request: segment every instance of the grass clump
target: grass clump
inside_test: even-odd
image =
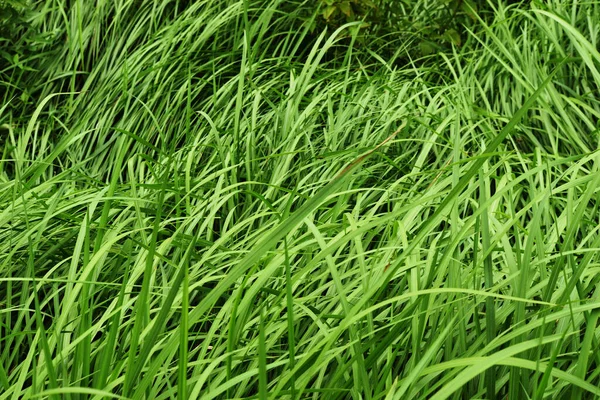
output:
[[[252,1],[145,2],[121,0],[112,2],[39,1],[28,23],[47,40],[28,61],[32,69],[2,80],[0,186],[0,399],[36,398],[99,399],[243,398],[420,399],[473,398],[594,398],[600,395],[598,232],[600,54],[597,49],[600,2],[550,2],[519,5],[494,4],[493,19],[479,19],[466,44],[437,54],[434,62],[398,62],[404,55],[379,55],[376,50],[353,44],[358,35],[353,22],[311,38],[310,26],[287,12],[292,2]],[[16,106],[24,87],[28,92],[27,106]]]

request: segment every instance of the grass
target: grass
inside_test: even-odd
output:
[[[272,1],[135,1],[95,2],[39,0],[30,23],[47,38],[36,53],[1,71],[0,147],[0,399],[86,399],[283,398],[296,399],[433,399],[600,398],[599,260],[600,114],[600,2],[550,1],[496,7],[492,23],[480,21],[463,47],[426,59],[384,59],[362,46],[348,46],[349,25],[313,37],[300,18],[303,3]]]

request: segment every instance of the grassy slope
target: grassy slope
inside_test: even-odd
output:
[[[384,63],[360,66],[361,48],[332,56],[332,48],[344,31],[324,34],[314,47],[307,47],[303,29],[290,27],[293,18],[273,1],[249,9],[240,1],[199,1],[183,10],[168,2],[65,2],[49,0],[41,3],[33,25],[54,35],[53,42],[25,61],[38,71],[4,70],[0,175],[0,400],[44,396],[78,399],[118,395],[130,398],[361,398],[365,399],[524,398],[593,398],[600,395],[599,308],[598,159],[600,3],[554,1],[530,10],[498,8],[496,20],[461,50],[441,58],[438,65],[391,69]],[[358,158],[397,132],[396,136],[362,160]],[[27,86],[30,100],[22,104],[21,90]]]

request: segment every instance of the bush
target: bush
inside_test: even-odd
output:
[[[0,0],[0,70],[5,70],[5,68],[11,65],[20,65],[20,58],[22,58],[24,50],[24,41],[25,33],[28,29],[28,25],[26,18],[31,8],[31,2],[26,0]]]
[[[470,0],[444,0],[422,1],[396,0],[319,0],[315,11],[318,15],[314,28],[320,30],[326,27],[336,28],[347,22],[362,21],[358,43],[366,44],[381,55],[389,57],[400,51],[400,56],[416,58],[449,49],[453,46],[461,47],[467,39],[466,27],[473,27],[480,17],[485,20],[487,15],[493,15],[493,8],[489,3]]]
[[[18,39],[26,25],[26,16],[27,12],[31,7],[31,2],[24,0],[0,0],[0,38],[3,42],[7,41],[14,41]]]

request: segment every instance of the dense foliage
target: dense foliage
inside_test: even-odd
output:
[[[0,93],[0,399],[64,399],[281,398],[298,399],[579,399],[600,397],[600,212],[600,51],[600,1],[550,0],[530,2],[311,0],[86,1],[38,0],[25,9],[1,2],[5,18]]]
[[[13,39],[18,35],[20,26],[24,24],[24,17],[31,5],[30,3],[24,0],[0,0],[0,34],[3,39]]]
[[[396,57],[404,62],[441,51],[448,51],[453,46],[461,47],[470,38],[469,30],[478,30],[480,21],[490,22],[494,19],[496,4],[485,1],[461,0],[402,1],[392,0],[320,0],[315,3],[320,17],[313,20],[312,28],[319,32],[326,27],[334,29],[346,23],[360,20],[361,24],[355,27],[357,41],[354,45],[359,44],[369,48],[385,58]]]

